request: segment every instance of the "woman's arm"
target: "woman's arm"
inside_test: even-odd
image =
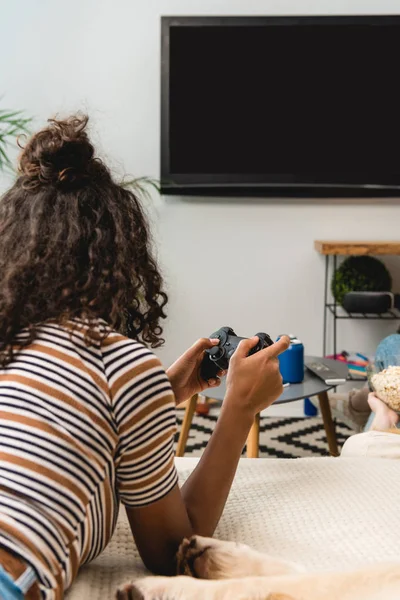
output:
[[[169,575],[176,573],[175,556],[178,548],[183,539],[195,534],[206,536],[212,535],[220,517],[230,490],[240,456],[253,421],[246,414],[242,417],[228,410],[223,410],[205,451],[197,467],[181,489],[177,486],[163,499],[145,508],[127,508],[127,514],[135,541],[143,561],[149,570],[159,574]]]
[[[141,508],[128,508],[127,513],[135,540],[142,558],[149,569],[160,574],[172,574],[175,570],[175,554],[182,539],[195,533],[204,536],[212,535],[221,515],[230,490],[240,456],[256,414],[271,404],[282,392],[282,385],[277,356],[288,347],[288,338],[283,338],[273,346],[249,357],[248,352],[258,341],[258,337],[242,341],[231,360],[227,383],[227,392],[216,427],[207,447],[197,467],[179,492],[177,486],[162,499],[149,506]]]
[[[277,343],[249,357],[249,352],[259,340],[255,337],[241,342],[231,360],[227,381],[227,392],[222,406],[221,413],[214,432],[199,464],[182,488],[182,493],[189,516],[196,533],[205,536],[212,536],[222,513],[236,470],[238,462],[256,414],[271,405],[283,392],[282,379],[279,369],[278,355],[288,348],[289,338],[283,337]]]
[[[182,488],[182,495],[194,533],[207,537],[212,536],[223,511],[247,437],[254,421],[254,417],[249,414],[223,408],[221,414],[214,431],[199,463]]]

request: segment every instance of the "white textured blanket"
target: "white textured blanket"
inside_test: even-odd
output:
[[[216,535],[222,539],[241,541],[265,552],[304,564],[307,568],[319,570],[346,569],[386,560],[400,560],[400,460],[361,458],[305,458],[293,460],[273,459],[241,460],[233,487]],[[125,516],[122,511],[114,537],[105,552],[91,564],[83,568],[71,590],[65,597],[69,600],[111,600],[119,584],[145,574],[133,542]],[[196,463],[191,459],[176,459],[182,483],[187,478]]]

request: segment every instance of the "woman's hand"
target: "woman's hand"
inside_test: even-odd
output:
[[[237,409],[252,419],[258,413],[272,404],[283,392],[282,378],[279,369],[279,362],[277,357],[289,347],[290,341],[286,335],[274,344],[248,357],[249,351],[259,342],[258,337],[242,340],[231,359],[227,380],[227,391],[223,405],[228,410]]]
[[[201,338],[179,358],[175,362],[167,371],[175,396],[177,405],[196,394],[208,388],[218,387],[220,384],[220,377],[225,375],[225,371],[220,371],[215,379],[204,381],[200,375],[200,368],[204,355],[205,350],[219,344],[220,340],[216,339]]]

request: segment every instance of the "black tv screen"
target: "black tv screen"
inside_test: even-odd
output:
[[[400,85],[398,79],[400,59],[400,16],[370,17],[264,17],[194,18],[166,17],[162,18],[162,50],[161,173],[162,191],[169,194],[303,196],[398,196],[400,188]]]

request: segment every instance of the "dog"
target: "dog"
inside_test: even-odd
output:
[[[347,572],[306,572],[302,566],[258,552],[245,545],[197,536],[193,536],[190,540],[185,539],[180,546],[177,557],[178,577],[146,577],[128,584],[118,590],[116,600],[400,600],[400,563],[383,564]]]

